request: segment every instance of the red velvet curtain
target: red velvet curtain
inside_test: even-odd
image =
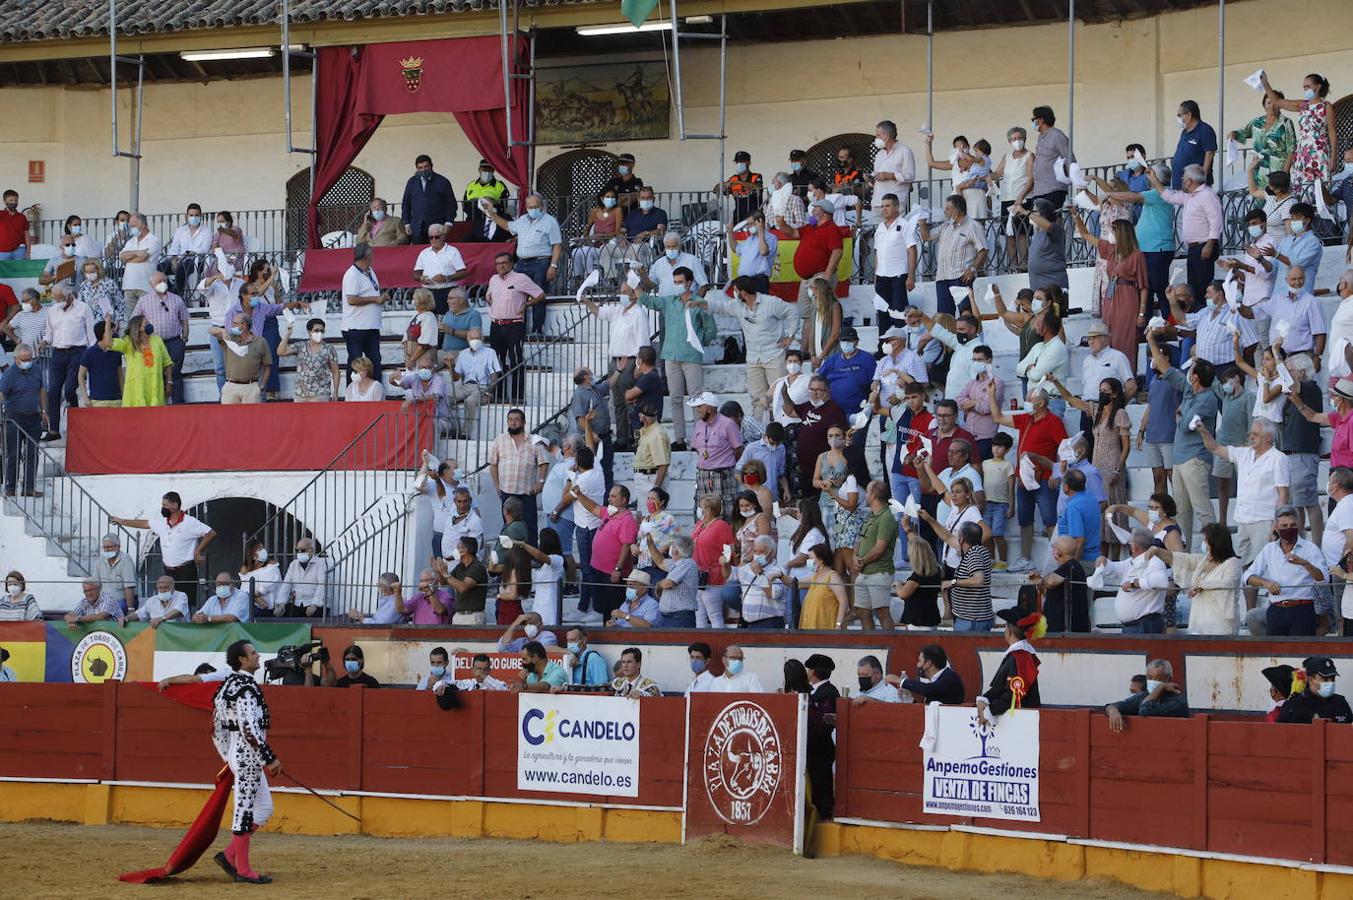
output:
[[[497,88],[502,82],[501,39],[489,36],[320,49],[316,104],[316,175],[308,212],[308,234],[311,247],[319,247],[317,203],[342,175],[377,129],[385,115],[412,112],[444,112],[453,114],[475,148],[508,180],[520,188],[529,182],[530,169],[528,147],[513,147],[509,156],[503,95]],[[529,97],[528,81],[513,78],[511,89],[514,140],[526,140]],[[516,42],[515,69],[524,72],[530,46],[524,37]]]

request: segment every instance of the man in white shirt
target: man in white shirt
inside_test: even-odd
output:
[[[143,294],[151,290],[149,279],[150,273],[155,270],[161,247],[161,240],[150,232],[145,217],[140,213],[133,213],[130,218],[130,235],[119,254],[124,266],[122,285],[124,297],[129,307],[133,307]]]
[[[168,258],[165,263],[165,270],[174,277],[174,292],[184,297],[187,292],[200,279],[200,269],[211,252],[213,233],[210,227],[203,224],[201,207],[196,203],[190,203],[186,209],[185,223],[177,227],[166,250]]]
[[[1242,272],[1244,280],[1241,307],[1249,312],[1248,318],[1252,318],[1258,339],[1267,346],[1270,318],[1268,301],[1273,292],[1276,265],[1265,251],[1272,249],[1276,252],[1276,240],[1267,232],[1265,212],[1261,209],[1250,211],[1246,219],[1246,238],[1245,253],[1232,259],[1220,259],[1217,265],[1232,272]]]
[[[713,679],[713,683],[708,688],[709,692],[736,693],[761,693],[765,691],[756,673],[744,672],[745,658],[743,649],[739,645],[731,644],[726,647],[723,656],[724,673]]]
[[[628,448],[634,445],[635,437],[627,409],[625,393],[636,385],[636,359],[639,349],[651,345],[652,312],[638,303],[638,294],[632,291],[625,291],[618,302],[597,305],[589,296],[584,296],[583,301],[589,313],[609,324],[609,351],[610,363],[606,377],[609,384],[615,444],[617,448]]]
[[[1115,601],[1115,613],[1121,623],[1123,634],[1162,634],[1166,631],[1163,613],[1170,576],[1164,562],[1150,553],[1153,539],[1149,532],[1139,529],[1133,532],[1129,545],[1130,559],[1111,562],[1104,557],[1097,559],[1096,570],[1102,571],[1105,581],[1110,584],[1115,578],[1121,582]]]
[[[687,646],[691,669],[696,674],[685,692],[686,696],[695,693],[712,691],[716,678],[709,670],[708,666],[712,655],[712,649],[707,643],[697,641]]]
[[[914,155],[908,146],[897,141],[897,125],[888,119],[877,123],[875,131],[876,137],[874,143],[877,150],[874,160],[872,210],[881,210],[885,193],[897,195],[900,210],[906,212],[909,208],[911,182],[915,179],[916,165]]]
[[[215,592],[192,617],[191,621],[197,624],[236,623],[248,623],[251,619],[251,603],[248,593],[241,589],[237,576],[229,572],[220,572],[215,581]]]
[[[197,602],[198,563],[204,561],[205,548],[217,535],[212,529],[196,518],[183,512],[181,496],[176,492],[170,491],[163,494],[158,517],[153,519],[128,519],[115,516],[109,517],[112,523],[129,528],[147,529],[153,532],[159,540],[160,550],[164,573],[172,577],[177,588],[188,597],[191,605]]]
[[[1268,603],[1250,610],[1245,617],[1251,633],[1272,636],[1314,636],[1323,634],[1333,618],[1333,602],[1326,592],[1325,584],[1329,579],[1323,550],[1300,535],[1298,512],[1293,506],[1282,506],[1274,512],[1274,533],[1277,539],[1265,545],[1242,576],[1246,587],[1264,589],[1268,594]]]
[[[446,241],[447,226],[440,224],[434,224],[427,227],[430,245],[419,253],[414,266],[414,278],[433,293],[435,304],[434,311],[439,318],[449,310],[448,297],[450,288],[463,281],[468,275],[467,267],[458,249]]]
[[[664,256],[655,261],[646,273],[641,272],[643,290],[651,292],[659,296],[681,296],[684,292],[673,282],[673,274],[677,268],[687,268],[694,274],[694,291],[703,298],[709,289],[708,279],[701,263],[697,257],[681,250],[681,234],[670,230],[663,237]]]
[[[1117,378],[1123,386],[1123,395],[1129,399],[1136,395],[1136,384],[1133,372],[1133,366],[1124,353],[1110,346],[1108,326],[1096,319],[1089,327],[1087,337],[1090,352],[1083,360],[1081,370],[1080,398],[1090,403],[1099,402],[1100,384],[1105,378]],[[1079,430],[1091,433],[1094,427],[1094,421],[1082,412]]]
[[[453,492],[453,503],[456,510],[447,517],[442,543],[443,550],[452,568],[459,562],[459,553],[457,548],[461,539],[465,537],[474,538],[478,543],[483,541],[483,526],[481,517],[473,508],[473,499],[468,487],[462,485],[455,488]]]
[[[571,504],[561,505],[564,490],[574,471],[574,455],[582,439],[576,435],[568,435],[559,440],[560,458],[552,464],[541,493],[541,508],[546,511],[550,524],[559,536],[566,569],[565,582],[571,585],[575,579],[573,552],[574,523]]]
[[[74,291],[59,284],[52,286],[53,303],[46,309],[46,319],[38,349],[50,348],[47,370],[47,399],[46,418],[47,432],[41,437],[43,441],[57,440],[61,435],[61,405],[63,398],[69,408],[78,405],[77,385],[80,359],[86,349],[95,343],[93,313],[87,304],[77,298]]]
[[[483,653],[474,655],[471,666],[472,678],[452,680],[449,676],[434,684],[432,688],[433,692],[440,697],[450,685],[461,691],[483,690],[488,691],[508,691],[510,686],[489,674],[491,665],[489,657]]]
[[[1327,568],[1332,568],[1338,565],[1345,555],[1353,551],[1353,469],[1338,468],[1330,471],[1327,482],[1327,495],[1337,503],[1326,521],[1321,540],[1321,549],[1325,556]]]
[[[1047,310],[1035,319],[1035,327],[1042,340],[1031,348],[1027,355],[1016,364],[1016,375],[1027,379],[1031,390],[1048,375],[1052,375],[1065,386],[1069,377],[1069,353],[1066,345],[1059,335],[1061,326],[1060,319],[1053,311]],[[1066,402],[1048,380],[1042,388],[1048,396],[1049,409],[1060,418],[1064,418]]]
[[[285,615],[313,617],[322,614],[326,607],[327,564],[315,556],[315,542],[310,538],[302,538],[295,544],[295,555],[284,576],[280,596],[286,603]]]
[[[455,430],[472,441],[478,439],[479,411],[486,397],[490,395],[497,378],[503,371],[497,352],[485,343],[480,329],[471,327],[467,332],[467,347],[457,353],[451,371],[452,381],[449,399],[453,420],[457,422]]]
[[[1231,518],[1237,526],[1237,541],[1235,549],[1245,566],[1250,565],[1261,550],[1271,539],[1275,509],[1290,502],[1290,473],[1288,456],[1274,447],[1274,423],[1255,416],[1250,425],[1247,447],[1219,445],[1205,425],[1200,424],[1196,430],[1208,450],[1219,458],[1228,459],[1235,465],[1237,492]]]
[[[428,690],[441,684],[450,674],[449,664],[450,658],[446,649],[439,646],[429,652],[429,672],[421,677],[415,686],[415,690],[419,691]]]
[[[914,222],[900,216],[901,202],[897,193],[889,192],[882,196],[881,205],[882,219],[874,233],[875,257],[875,294],[889,306],[889,311],[880,310],[879,325],[885,329],[905,325],[904,313],[909,304],[908,293],[915,288],[915,274],[918,258],[918,245]]]
[[[160,575],[156,582],[156,593],[144,599],[137,608],[129,614],[128,621],[137,620],[148,623],[153,628],[166,621],[180,620],[186,622],[189,618],[189,608],[187,595],[175,589],[173,578],[168,575]]]
[[[359,243],[354,248],[354,263],[344,274],[342,281],[342,311],[341,326],[346,345],[348,371],[351,376],[353,360],[365,355],[373,365],[372,377],[377,382],[382,382],[382,368],[380,350],[380,336],[382,321],[382,304],[388,298],[382,292],[373,267],[373,251],[369,245]]]
[[[859,660],[857,671],[860,692],[852,698],[852,704],[858,706],[869,702],[900,703],[901,697],[898,688],[885,680],[882,664],[876,656],[868,655]]]

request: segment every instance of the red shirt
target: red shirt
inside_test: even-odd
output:
[[[21,212],[11,212],[6,209],[0,209],[0,252],[10,252],[25,244],[29,225],[27,216]]]
[[[695,546],[693,556],[699,571],[708,573],[708,586],[712,587],[722,585],[725,581],[721,560],[724,546],[734,544],[734,535],[731,527],[725,519],[717,518],[707,525],[703,520],[694,527],[693,535]]]
[[[800,279],[806,279],[822,273],[826,270],[832,251],[843,249],[843,241],[840,228],[830,221],[814,225],[804,225],[799,229],[800,237],[793,260],[795,270]]]
[[[1068,437],[1060,418],[1047,410],[1041,420],[1035,420],[1032,414],[1019,414],[1011,417],[1018,431],[1018,452],[1020,456],[1030,452],[1055,460],[1060,443]],[[1037,477],[1041,481],[1045,481],[1051,477],[1051,470],[1041,466],[1036,466]]]
[[[15,307],[19,306],[19,301],[14,291],[8,284],[0,283],[0,322],[5,321],[9,317],[11,307]]]
[[[933,451],[931,461],[932,466],[937,473],[949,466],[947,455],[950,444],[956,440],[966,441],[971,449],[970,461],[973,466],[980,469],[981,459],[977,449],[976,440],[969,432],[961,428],[957,428],[947,437],[939,437],[937,424],[932,422],[927,430],[929,436],[933,443]]]
[[[919,413],[915,414],[910,420],[908,427],[919,433],[928,434],[934,421],[931,413],[924,409]],[[911,438],[906,445],[906,452],[902,454],[904,459],[907,455],[914,455],[922,449],[921,439],[919,434]],[[904,476],[912,478],[919,479],[919,473],[913,465],[903,463],[901,472]]]

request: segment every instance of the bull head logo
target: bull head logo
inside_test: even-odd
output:
[[[410,57],[399,60],[405,85],[409,93],[416,93],[421,87],[424,60],[420,57]]]

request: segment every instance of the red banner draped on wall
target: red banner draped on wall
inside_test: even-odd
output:
[[[316,160],[315,183],[308,209],[309,246],[319,246],[316,206],[370,139],[386,115],[419,112],[452,113],[476,149],[507,179],[520,188],[528,183],[530,174],[528,148],[515,146],[509,156],[504,101],[501,44],[498,37],[485,36],[319,49],[315,124]],[[527,140],[529,85],[525,79],[513,79],[511,90],[514,140]],[[522,73],[530,49],[527,39],[516,40],[517,59]]]

